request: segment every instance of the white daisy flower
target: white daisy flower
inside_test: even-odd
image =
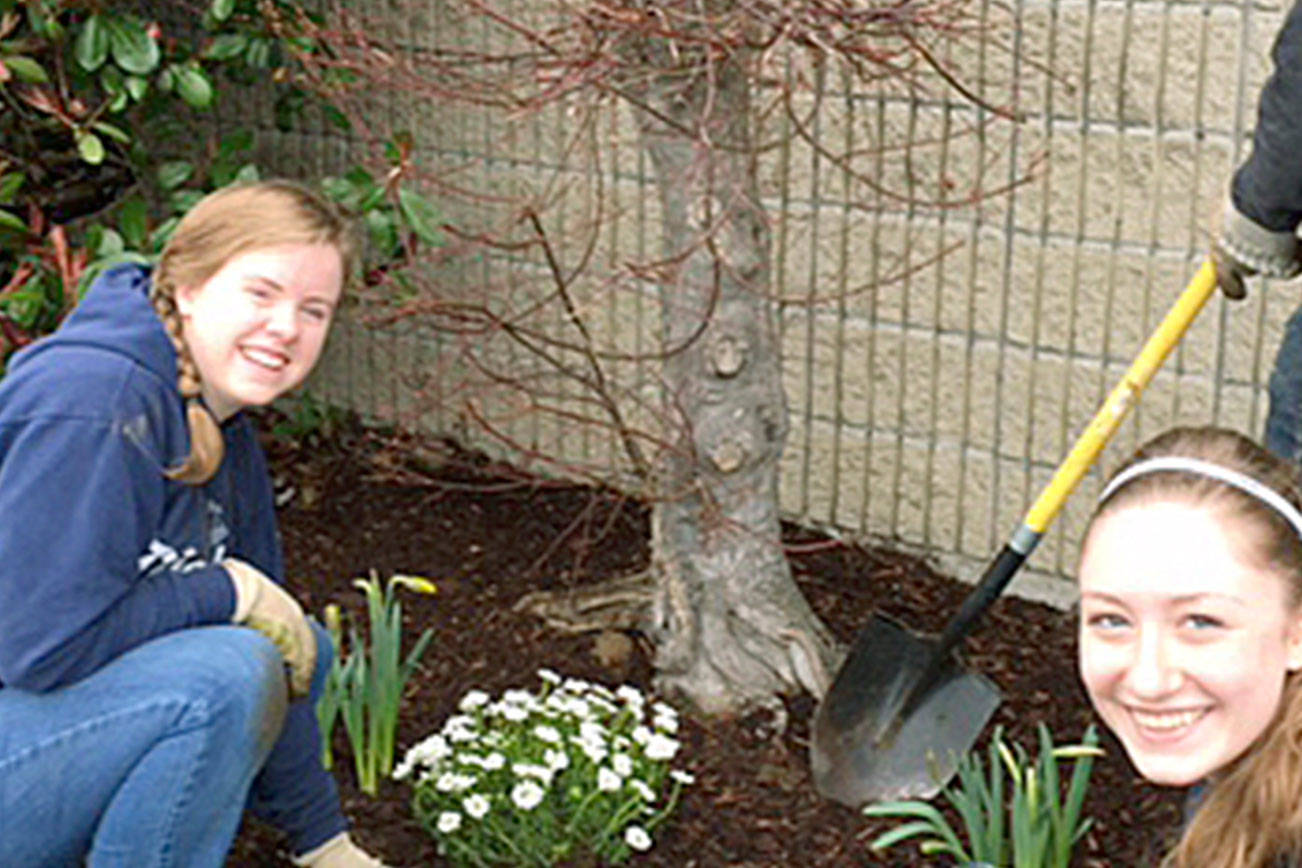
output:
[[[672,779],[684,785],[689,785],[696,782],[695,776],[685,771],[677,770],[671,770],[669,774]]]
[[[639,851],[647,851],[652,845],[652,839],[645,829],[639,826],[631,825],[625,830],[624,837],[625,842],[631,849]]]
[[[456,830],[461,826],[462,818],[459,813],[449,811],[445,811],[440,814],[437,823],[438,832],[448,834]]]
[[[459,710],[466,712],[485,706],[489,703],[490,699],[489,695],[484,691],[476,689],[472,689],[463,696],[458,705]]]
[[[584,680],[576,678],[566,678],[562,685],[562,689],[568,692],[576,694],[582,694],[588,691],[591,687],[590,683]]]
[[[487,814],[490,808],[490,802],[486,797],[480,794],[473,794],[463,799],[462,806],[468,816],[476,820],[481,819]]]
[[[605,792],[613,792],[618,791],[621,787],[623,782],[621,776],[611,769],[606,767],[602,767],[598,770],[597,781],[598,790]]]
[[[540,804],[545,794],[543,788],[533,780],[525,780],[516,784],[511,791],[511,798],[514,804],[522,810],[528,811]]]
[[[633,770],[633,763],[631,758],[627,754],[619,753],[612,756],[611,761],[611,765],[615,772],[622,777],[627,777],[631,775]]]
[[[627,705],[639,711],[644,707],[645,700],[641,692],[630,685],[625,684],[620,686],[615,692],[617,697]]]
[[[672,758],[676,753],[679,747],[679,742],[660,733],[653,733],[645,745],[645,751],[648,758],[655,760],[667,760]]]
[[[672,734],[677,733],[679,726],[678,717],[657,714],[653,720],[653,726],[658,730]]]
[[[536,726],[533,731],[535,736],[541,740],[553,745],[561,743],[562,738],[560,732],[554,727],[546,724]]]
[[[562,682],[562,678],[558,674],[551,670],[546,668],[541,668],[536,671],[538,675],[543,681],[554,685],[558,685]]]

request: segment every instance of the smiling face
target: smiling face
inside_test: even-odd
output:
[[[253,248],[230,258],[217,272],[197,287],[177,287],[176,305],[183,324],[183,336],[201,376],[203,399],[220,422],[247,406],[263,406],[303,382],[319,357],[342,290],[343,266],[339,250],[328,244],[293,243]]]
[[[1120,507],[1101,516],[1088,533],[1079,570],[1081,609],[1079,653],[1082,679],[1097,712],[1123,743],[1133,764],[1145,778],[1160,784],[1183,786],[1199,781],[1239,757],[1267,727],[1279,706],[1286,673],[1302,666],[1302,630],[1283,578],[1243,557],[1252,531],[1208,508],[1161,500]]]

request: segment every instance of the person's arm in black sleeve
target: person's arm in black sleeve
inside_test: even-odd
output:
[[[1251,155],[1234,173],[1219,233],[1211,249],[1220,288],[1232,299],[1245,296],[1244,278],[1257,274],[1280,278],[1294,278],[1301,268],[1296,230],[1302,219],[1302,3],[1294,3],[1278,33],[1272,51],[1273,71],[1260,92]]]

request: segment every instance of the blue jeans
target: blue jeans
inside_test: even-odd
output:
[[[213,626],[170,633],[131,650],[82,681],[42,694],[0,688],[0,866],[107,866],[184,866],[222,866],[236,834],[252,782],[282,730],[287,707],[286,684],[280,652],[262,635],[243,627]],[[319,695],[330,660],[330,643],[326,633],[315,624],[320,652],[312,694]]]
[[[1298,308],[1288,320],[1278,350],[1269,382],[1269,405],[1265,434],[1265,445],[1272,453],[1296,463],[1302,463],[1302,308]]]

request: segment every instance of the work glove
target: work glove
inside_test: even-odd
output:
[[[348,833],[344,831],[316,848],[292,859],[293,864],[313,868],[388,868],[383,863],[363,851],[353,843]]]
[[[1270,277],[1287,279],[1297,276],[1302,270],[1302,252],[1295,232],[1269,230],[1244,215],[1229,201],[1226,205],[1218,235],[1212,246],[1211,257],[1215,266],[1217,285],[1227,298],[1238,300],[1246,296],[1245,278],[1259,274]]]
[[[289,670],[289,684],[291,696],[304,697],[308,695],[315,667],[317,651],[315,636],[302,608],[286,590],[255,567],[236,559],[226,559],[221,563],[230,576],[236,593],[236,604],[232,622],[250,627],[270,639],[280,652]]]

